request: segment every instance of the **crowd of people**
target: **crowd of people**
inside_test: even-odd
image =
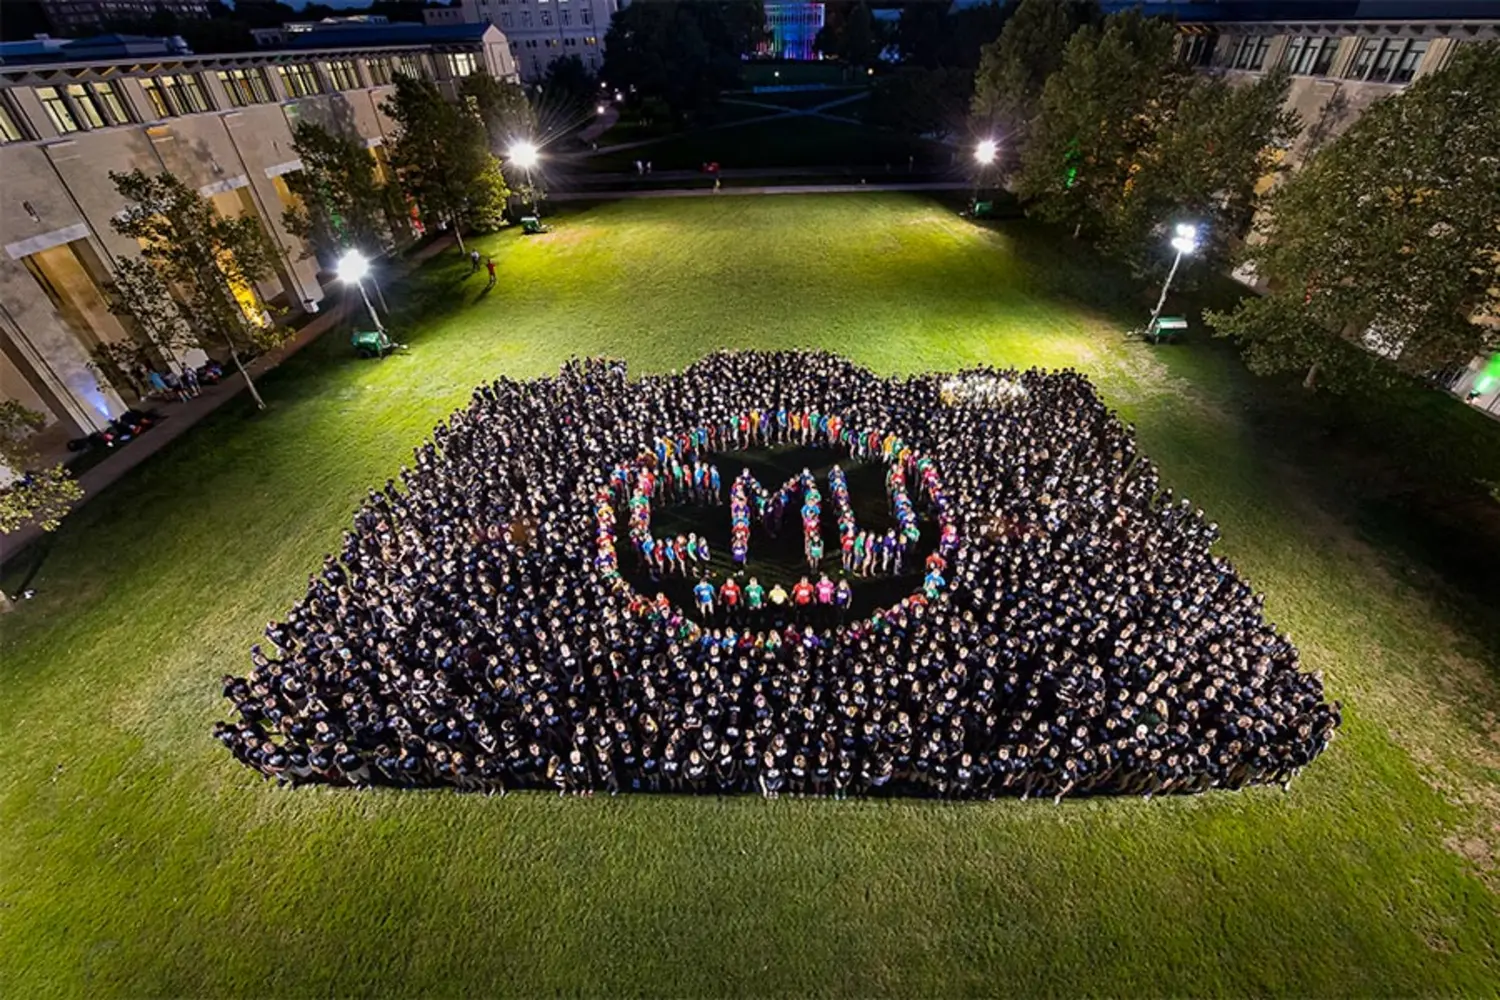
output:
[[[886,379],[823,352],[719,352],[678,373],[629,378],[622,362],[572,361],[553,379],[495,381],[476,390],[470,406],[437,427],[398,478],[369,493],[336,555],[327,556],[304,596],[252,651],[249,675],[223,679],[235,719],[215,732],[239,761],[280,782],[449,787],[488,792],[541,788],[563,794],[632,791],[821,795],[917,794],[967,798],[1179,793],[1289,781],[1326,747],[1341,721],[1318,676],[1300,671],[1294,644],[1264,619],[1261,598],[1212,547],[1218,527],[1167,487],[1081,373],[987,370]],[[694,460],[751,443],[751,415],[788,413],[814,439],[830,414],[843,426],[825,445],[884,462],[922,485],[906,501],[939,524],[940,539],[922,586],[871,615],[798,616],[782,581],[735,583],[734,601],[782,602],[757,624],[700,615],[626,581],[612,539],[635,531],[630,470],[671,471],[661,443],[695,435]],[[852,585],[822,577],[790,584],[815,603]]]

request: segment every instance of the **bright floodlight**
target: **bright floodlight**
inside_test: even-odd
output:
[[[993,163],[998,153],[998,142],[987,139],[978,143],[975,152],[975,160],[982,165],[988,165]]]
[[[539,156],[537,148],[533,143],[522,141],[512,145],[509,150],[509,158],[516,165],[524,169],[529,169],[537,164]]]
[[[356,283],[369,273],[369,261],[358,249],[349,249],[339,260],[337,266],[337,272],[340,279],[345,282]]]
[[[596,114],[602,115],[606,112],[607,108],[605,104],[600,104],[596,106]]]
[[[1175,234],[1170,244],[1178,253],[1188,255],[1194,253],[1197,247],[1197,226],[1190,224],[1178,224],[1175,228]]]

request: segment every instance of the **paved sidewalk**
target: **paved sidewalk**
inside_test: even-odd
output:
[[[856,193],[903,191],[958,191],[972,189],[972,182],[922,182],[861,184],[851,183],[782,185],[772,186],[724,186],[715,192],[710,181],[704,180],[698,187],[686,188],[582,191],[550,194],[548,200],[557,202],[653,198],[675,198],[771,195]]]
[[[82,474],[78,480],[85,493],[75,508],[84,504],[246,390],[245,379],[230,365],[225,365],[225,379],[219,385],[206,387],[200,396],[187,402],[153,404],[164,419],[144,435],[122,447]],[[325,308],[285,343],[253,360],[246,367],[252,378],[257,379],[344,321],[349,310],[355,307],[358,297],[345,294],[335,303],[325,297]],[[0,564],[12,559],[44,535],[38,527],[30,526],[0,537]],[[391,277],[398,277],[453,245],[455,240],[445,235],[397,262]]]

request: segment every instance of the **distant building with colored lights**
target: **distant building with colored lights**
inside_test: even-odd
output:
[[[817,35],[825,24],[825,4],[820,2],[781,2],[769,0],[764,5],[767,40],[762,50],[763,55],[785,60],[813,60],[819,57],[814,47]]]

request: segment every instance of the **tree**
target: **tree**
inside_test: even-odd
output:
[[[177,302],[156,266],[148,260],[138,257],[117,259],[113,280],[108,290],[108,303],[112,312],[131,322],[139,333],[143,335],[164,354],[175,360],[180,353],[202,345],[198,335],[182,314]]]
[[[598,79],[585,65],[578,55],[569,55],[552,61],[548,66],[540,89],[539,112],[549,136],[569,132],[591,119],[599,96]]]
[[[447,101],[431,81],[399,75],[394,94],[381,108],[400,128],[391,147],[390,158],[403,189],[416,202],[424,216],[452,224],[461,251],[464,247],[462,231],[465,224],[481,230],[496,224],[492,209],[496,183],[505,185],[497,161],[490,151],[485,127],[478,114]]]
[[[1258,203],[1257,186],[1280,168],[1284,153],[1300,130],[1298,115],[1284,109],[1291,81],[1286,71],[1275,71],[1241,87],[1218,78],[1194,77],[1175,108],[1168,108],[1155,135],[1139,151],[1115,214],[1105,221],[1104,247],[1140,273],[1164,270],[1171,258],[1166,229],[1175,221],[1191,221],[1199,227],[1198,260],[1215,267],[1224,265],[1248,228]]]
[[[857,68],[865,68],[875,63],[883,46],[879,23],[873,17],[866,3],[860,0],[836,24],[827,26],[819,32],[819,36],[815,41],[815,46],[822,54],[838,59],[848,65]]]
[[[742,54],[753,51],[764,36],[764,10],[759,0],[657,0],[651,3],[634,3],[614,14],[606,40],[603,75],[613,88],[631,94],[633,100],[660,99],[678,118],[705,111],[713,105],[722,91],[739,85]]]
[[[110,172],[111,181],[130,204],[110,221],[118,233],[141,243],[141,257],[151,266],[160,284],[175,289],[200,338],[224,342],[259,409],[265,405],[241,359],[240,350],[248,345],[270,346],[285,338],[284,331],[272,325],[256,297],[253,285],[274,273],[273,252],[259,221],[253,216],[230,218],[220,215],[209,201],[170,173],[149,175],[138,169],[127,173]],[[159,300],[164,308],[171,296]]]
[[[1418,375],[1465,362],[1497,346],[1500,336],[1482,321],[1500,314],[1500,114],[1500,45],[1462,45],[1447,70],[1421,78],[1402,93],[1380,101],[1274,191],[1243,259],[1272,289],[1264,298],[1246,301],[1230,313],[1209,316],[1218,333],[1239,339],[1248,363],[1258,371],[1306,370],[1305,385],[1344,389],[1376,368]],[[1386,361],[1365,350],[1362,365],[1337,364],[1354,343],[1376,348]]]
[[[1046,80],[1061,67],[1065,48],[1075,31],[1086,24],[1096,23],[1100,16],[1095,0],[1021,0],[996,39],[983,47],[975,80],[971,110],[977,135],[1003,135],[1013,139],[1019,137],[1036,112]]]
[[[477,73],[465,77],[459,87],[460,94],[470,110],[478,116],[488,134],[490,152],[499,153],[518,140],[536,141],[539,134],[536,114],[522,87],[517,84],[500,81],[487,74]]]
[[[45,416],[13,400],[0,400],[0,468],[7,470],[14,478],[0,486],[0,534],[9,534],[33,522],[47,532],[56,530],[71,507],[83,494],[82,489],[60,464],[50,469],[38,468],[39,457],[28,442],[30,435],[45,425]],[[8,611],[8,601],[0,594],[0,603]]]
[[[331,259],[353,246],[372,256],[388,248],[390,240],[386,219],[387,197],[377,177],[374,159],[362,145],[343,133],[332,132],[306,119],[297,123],[293,130],[293,148],[303,167],[284,176],[289,188],[299,201],[283,212],[283,223],[289,232],[304,239]]]
[[[1029,202],[1028,210],[1049,221],[1071,225],[1075,232],[1101,237],[1120,211],[1129,183],[1149,145],[1154,142],[1167,116],[1193,82],[1191,72],[1172,57],[1176,30],[1167,22],[1147,19],[1137,10],[1108,18],[1102,28],[1087,25],[1073,34],[1066,47],[1060,68],[1046,79],[1037,116],[1032,120],[1022,152],[1018,193]]]
[[[962,127],[972,75],[961,69],[925,69],[918,67],[903,67],[894,73],[878,79],[872,88],[863,116],[869,124],[900,130],[911,134],[941,137],[951,135]]]

